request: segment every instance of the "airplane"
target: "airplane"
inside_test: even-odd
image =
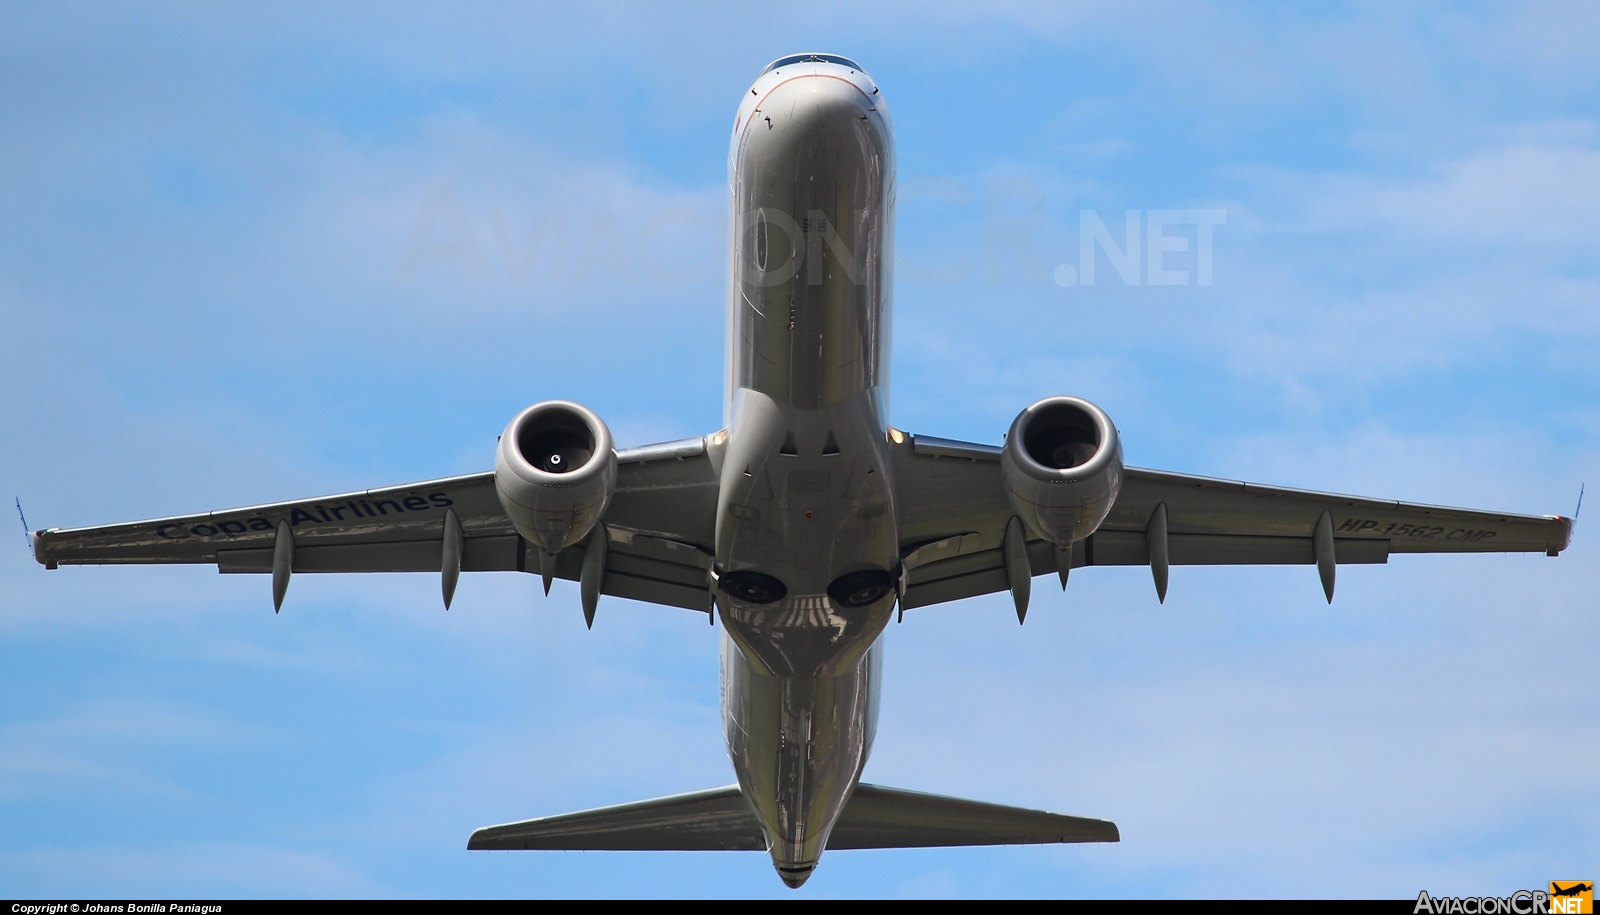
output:
[[[1593,884],[1578,882],[1568,887],[1560,887],[1560,882],[1553,882],[1552,886],[1561,888],[1553,889],[1551,896],[1559,897],[1576,896],[1593,891]]]
[[[892,123],[881,88],[856,61],[832,54],[799,54],[771,62],[745,91],[736,115],[729,154],[730,228],[725,426],[699,438],[618,449],[604,420],[580,404],[556,399],[535,404],[512,417],[496,447],[492,470],[382,489],[123,524],[31,533],[35,558],[44,565],[167,563],[215,564],[221,572],[270,575],[275,613],[296,573],[423,572],[438,574],[447,610],[462,572],[515,571],[578,582],[583,618],[592,629],[602,595],[686,609],[720,625],[724,736],[735,785],[477,829],[469,850],[765,850],[785,885],[800,888],[829,849],[1120,841],[1114,822],[878,787],[860,781],[876,735],[883,632],[910,609],[1006,591],[1024,624],[1034,577],[1054,573],[1064,589],[1074,568],[1147,565],[1163,602],[1172,565],[1313,564],[1330,603],[1338,564],[1385,563],[1395,553],[1562,552],[1571,540],[1572,519],[1439,507],[1245,483],[1125,466],[1118,429],[1104,410],[1077,396],[1047,396],[1019,412],[998,446],[909,433],[890,423],[888,368],[896,178]]]

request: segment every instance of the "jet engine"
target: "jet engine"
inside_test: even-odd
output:
[[[1075,397],[1059,396],[1038,401],[1020,413],[1010,428],[1002,453],[1002,481],[1015,511],[1027,528],[1062,548],[1093,533],[1109,513],[1123,480],[1122,452],[1117,430],[1105,412],[1090,402]]]
[[[548,554],[555,553],[584,539],[601,519],[613,494],[617,473],[617,459],[609,429],[595,413],[573,402],[548,401],[526,408],[513,419],[501,437],[496,455],[494,475],[496,493],[504,510],[522,537]]]

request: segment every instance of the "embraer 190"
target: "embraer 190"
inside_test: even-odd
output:
[[[602,595],[694,610],[722,623],[722,716],[736,785],[476,830],[469,849],[761,850],[791,888],[806,882],[826,849],[1119,841],[1114,823],[861,784],[877,719],[882,633],[905,610],[1008,590],[1023,621],[1033,577],[1090,566],[1149,565],[1162,600],[1173,564],[1314,564],[1330,602],[1339,563],[1385,563],[1395,553],[1529,551],[1558,555],[1570,540],[1570,519],[1444,508],[1233,482],[1125,466],[1117,429],[1104,410],[1076,396],[1049,396],[1020,411],[999,447],[902,432],[887,417],[895,162],[890,117],[878,85],[855,61],[809,53],[774,61],[749,87],[737,112],[730,150],[730,230],[725,427],[704,437],[617,450],[602,418],[577,403],[547,400],[519,412],[501,435],[491,471],[409,485],[183,517],[32,534],[36,559],[43,564],[214,563],[222,572],[270,574],[277,609],[294,573],[426,571],[441,575],[446,608],[462,571],[519,571],[578,582],[584,618],[591,627]]]

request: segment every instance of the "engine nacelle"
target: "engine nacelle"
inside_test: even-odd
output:
[[[593,411],[572,402],[548,401],[524,409],[508,424],[497,449],[494,474],[497,497],[521,536],[545,552],[555,553],[584,539],[602,518],[615,488],[618,462],[609,429]]]
[[[1020,413],[1011,426],[1002,453],[1002,481],[1017,514],[1030,530],[1063,548],[1092,534],[1107,516],[1119,491],[1123,477],[1122,453],[1117,430],[1105,412],[1090,402],[1075,397],[1059,396],[1038,401]]]

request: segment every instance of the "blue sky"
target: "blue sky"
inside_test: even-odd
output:
[[[858,58],[883,86],[896,124],[900,179],[892,405],[898,427],[992,443],[1033,399],[1066,392],[1099,402],[1120,425],[1129,464],[1369,495],[1535,513],[1571,513],[1580,483],[1600,481],[1600,11],[1589,5],[1009,4],[824,5],[759,29],[734,5],[691,8],[311,5],[247,12],[192,4],[11,8],[0,50],[0,476],[37,526],[76,526],[300,497],[488,469],[497,433],[521,406],[559,396],[596,408],[623,446],[704,433],[722,422],[726,141],[740,93],[769,58],[815,48]],[[1004,596],[920,610],[889,631],[884,711],[868,781],[1114,819],[1125,840],[1112,847],[830,853],[800,896],[1387,896],[1497,894],[1592,873],[1600,854],[1600,687],[1592,673],[1598,562],[1584,527],[1565,556],[1399,557],[1388,567],[1343,567],[1330,609],[1311,569],[1177,569],[1164,607],[1141,568],[1085,571],[1064,595],[1042,588],[1021,631]],[[265,579],[188,568],[40,570],[17,529],[0,562],[0,884],[13,896],[789,896],[762,855],[466,854],[473,827],[731,782],[718,728],[716,633],[700,616],[608,599],[588,633],[572,586],[542,598],[531,576],[469,576],[447,615],[429,576],[299,577],[276,618]],[[1078,266],[1084,210],[1121,240],[1127,216],[1163,210],[1216,210],[1211,285],[1127,283],[1100,252],[1095,285],[1054,283],[1059,264]],[[403,253],[431,192],[446,203],[427,250],[460,256],[408,264]],[[987,238],[1021,224],[1030,252],[983,270]],[[1195,271],[1194,246],[1163,265]]]

